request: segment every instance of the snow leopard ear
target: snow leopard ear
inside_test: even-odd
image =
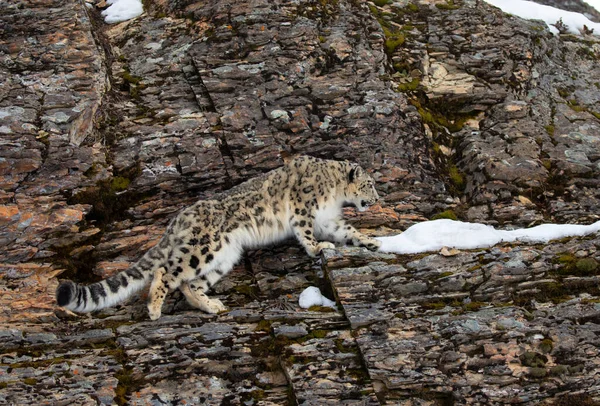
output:
[[[348,179],[349,183],[353,183],[355,179],[361,176],[362,172],[362,170],[360,166],[356,165],[353,165],[348,175]]]

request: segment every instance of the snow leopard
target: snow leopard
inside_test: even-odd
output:
[[[200,200],[182,211],[171,221],[159,242],[126,270],[90,285],[80,285],[68,280],[61,282],[56,291],[57,305],[76,312],[89,312],[113,306],[123,301],[149,284],[148,309],[150,320],[159,319],[166,294],[178,288],[191,306],[212,314],[227,311],[225,306],[218,298],[209,298],[205,293],[237,264],[245,250],[263,247],[295,237],[310,257],[318,257],[322,250],[336,247],[333,243],[364,247],[373,251],[377,251],[382,242],[361,233],[342,219],[342,209],[346,206],[354,206],[361,212],[379,200],[374,181],[364,169],[357,164],[346,161],[325,160],[307,156],[300,156],[290,160],[283,166],[240,184],[208,200]]]

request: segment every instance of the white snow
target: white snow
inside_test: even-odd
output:
[[[307,309],[313,306],[323,306],[332,308],[337,309],[336,303],[322,295],[320,289],[316,287],[312,286],[307,288],[300,294],[299,299],[299,306],[302,308]]]
[[[497,230],[491,226],[475,223],[470,223],[445,219],[439,219],[416,224],[408,228],[404,233],[389,237],[377,237],[383,243],[379,251],[403,254],[411,254],[434,251],[438,251],[444,247],[450,247],[460,249],[469,249],[490,247],[501,242],[512,242],[519,241],[531,243],[545,243],[551,240],[567,237],[588,235],[600,231],[600,221],[590,225],[546,224],[526,229],[519,229],[507,231],[503,230]]]
[[[505,12],[526,19],[544,20],[551,32],[558,34],[558,29],[552,25],[561,19],[563,23],[567,26],[570,33],[579,34],[585,24],[589,29],[594,29],[594,35],[600,35],[600,23],[593,22],[582,14],[563,10],[549,6],[538,4],[530,1],[522,0],[484,0],[488,3],[499,8]]]
[[[137,17],[143,13],[143,8],[141,0],[107,0],[107,4],[111,5],[100,13],[105,17],[105,22],[111,24],[128,20]]]

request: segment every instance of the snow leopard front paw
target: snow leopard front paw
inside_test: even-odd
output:
[[[154,303],[155,304],[152,303],[148,304],[148,311],[150,320],[154,321],[160,318],[161,316],[161,306],[158,306]]]
[[[217,314],[222,312],[227,311],[227,307],[218,299],[216,298],[212,298],[214,299],[208,299],[203,305],[201,310],[202,310],[207,313],[212,314]]]
[[[321,253],[324,249],[334,249],[335,247],[335,245],[334,244],[330,242],[325,241],[317,244],[316,249],[317,255]]]
[[[378,251],[381,246],[381,241],[374,239],[370,238],[366,238],[368,239],[361,240],[359,246],[364,247],[371,251]]]

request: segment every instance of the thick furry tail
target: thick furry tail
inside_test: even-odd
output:
[[[113,306],[123,301],[142,289],[147,285],[152,278],[154,271],[165,264],[166,256],[159,247],[155,246],[148,251],[139,261],[128,269],[99,282],[88,285],[80,285],[70,281],[61,282],[56,291],[57,304],[70,310],[78,312],[89,312]]]

